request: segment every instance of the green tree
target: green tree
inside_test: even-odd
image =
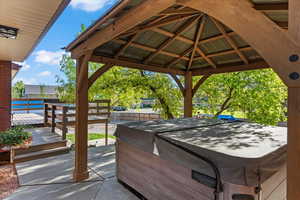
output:
[[[217,116],[225,112],[235,114],[238,112],[243,112],[246,118],[253,121],[265,124],[270,124],[274,125],[280,121],[285,121],[287,90],[283,83],[271,69],[266,69],[264,70],[259,70],[215,75],[213,75],[202,85],[196,94],[197,97],[202,99],[201,110],[207,113]]]
[[[168,75],[143,71],[115,66],[102,75],[92,86],[89,90],[89,100],[102,99],[111,99],[113,105],[119,105],[128,107],[134,104],[140,103],[142,97],[153,97],[157,100],[154,106],[154,110],[159,111],[167,119],[177,117],[182,114],[180,110],[182,106],[181,101],[182,97],[178,89],[176,88]],[[57,82],[60,86],[58,89],[58,95],[59,99],[65,102],[73,103],[75,99],[76,71],[75,62],[69,55],[64,55],[60,64],[61,68],[60,69],[64,74],[66,78],[57,77]],[[89,75],[93,74],[98,69],[103,65],[95,63],[89,63]]]
[[[19,98],[24,97],[25,89],[25,87],[23,81],[20,81],[16,82],[12,88],[12,97],[15,98]]]

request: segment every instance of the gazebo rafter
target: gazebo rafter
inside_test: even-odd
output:
[[[221,22],[219,22],[213,18],[210,17],[211,20],[213,21],[217,28],[221,33],[226,40],[230,45],[243,61],[246,65],[247,64],[250,62],[247,59],[239,49],[232,39],[228,36],[224,28],[220,23]]]
[[[179,37],[180,35],[181,34],[203,16],[201,15],[199,16],[197,16],[189,20],[188,20],[181,26],[175,31],[174,35],[166,40],[157,48],[155,52],[149,55],[143,62],[143,63],[147,63],[158,54],[171,43]]]
[[[187,66],[187,70],[189,70],[191,68],[194,58],[195,54],[197,49],[199,49],[198,46],[199,41],[204,30],[206,21],[206,17],[204,16],[199,23],[197,30],[196,36],[194,42],[192,51],[189,62]]]

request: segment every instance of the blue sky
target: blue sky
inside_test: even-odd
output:
[[[18,81],[22,80],[26,84],[33,84],[56,85],[56,75],[64,77],[62,73],[59,70],[59,62],[64,51],[61,49],[74,40],[80,30],[81,24],[90,25],[107,11],[111,7],[118,1],[116,0],[71,0],[70,4],[58,19],[47,34],[27,59],[22,63],[23,67],[14,79],[13,84]]]

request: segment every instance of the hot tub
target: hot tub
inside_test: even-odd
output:
[[[143,195],[147,199],[163,200],[170,199],[189,199],[207,200],[211,199],[230,200],[281,200],[286,198],[286,159],[287,129],[282,127],[262,126],[254,123],[240,122],[231,122],[203,119],[190,119],[185,119],[130,123],[118,127],[116,132],[117,138],[117,176],[120,181],[125,183]]]

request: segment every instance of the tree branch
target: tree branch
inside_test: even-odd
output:
[[[228,97],[227,97],[221,106],[220,110],[215,114],[215,118],[216,117],[226,110],[230,107],[230,101],[232,98],[232,94],[234,90],[233,88],[230,88],[229,91]]]

